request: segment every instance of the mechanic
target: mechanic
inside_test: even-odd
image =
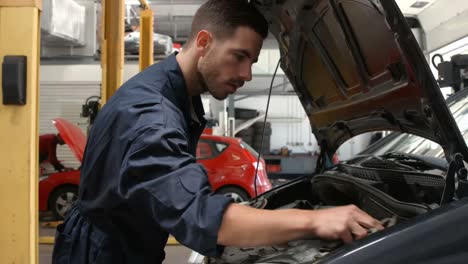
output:
[[[151,66],[128,81],[113,95],[99,113],[89,136],[82,166],[79,200],[69,212],[63,225],[58,226],[53,257],[53,263],[162,263],[165,256],[164,250],[169,234],[173,235],[180,243],[204,255],[219,256],[225,246],[248,246],[271,245],[311,236],[317,236],[327,239],[341,239],[347,242],[366,236],[368,228],[383,228],[379,222],[354,206],[347,206],[321,210],[262,210],[232,203],[231,198],[212,193],[205,169],[196,162],[195,153],[197,142],[206,122],[200,94],[207,92],[217,99],[223,100],[252,78],[251,67],[256,62],[264,40],[268,33],[268,24],[259,11],[245,0],[207,0],[195,14],[189,39],[181,53],[171,55],[165,60]]]
[[[61,164],[57,158],[56,152],[57,148],[57,145],[61,145],[65,144],[64,140],[61,138],[60,134],[45,134],[39,136],[39,164],[40,164],[46,161],[52,165],[57,171],[61,171],[66,168]]]

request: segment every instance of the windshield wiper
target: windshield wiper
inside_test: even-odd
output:
[[[363,167],[378,169],[395,170],[413,171],[417,170],[414,167],[403,164],[395,160],[389,159],[387,159],[381,156],[368,155],[368,159],[367,159],[360,164]]]
[[[411,167],[418,168],[422,170],[431,169],[437,169],[441,170],[446,171],[448,167],[448,164],[446,160],[442,158],[420,155],[404,153],[405,152],[390,152],[379,156],[386,159],[392,159],[399,162]]]

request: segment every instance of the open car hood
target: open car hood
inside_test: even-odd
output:
[[[370,131],[392,130],[418,135],[438,143],[444,148],[447,159],[452,160],[454,153],[461,153],[467,159],[468,151],[460,132],[446,104],[422,52],[396,3],[392,0],[285,0],[281,1],[261,0],[254,0],[254,2],[270,23],[270,30],[278,41],[282,58],[281,66],[295,89],[309,118],[314,133],[323,151],[330,157],[340,145],[353,136]]]
[[[83,155],[86,143],[86,135],[82,132],[80,128],[66,120],[61,118],[57,118],[53,120],[53,123],[66,144],[68,145],[72,152],[79,161],[82,162]]]

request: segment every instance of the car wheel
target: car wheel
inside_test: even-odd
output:
[[[78,187],[72,186],[64,186],[56,189],[51,196],[49,200],[49,208],[52,212],[56,220],[63,220],[66,214],[71,208],[73,203],[77,200],[78,196]]]
[[[250,199],[248,194],[242,189],[237,187],[225,187],[218,190],[217,193],[222,194],[233,199],[235,201],[234,202],[238,203],[242,202],[247,201]]]

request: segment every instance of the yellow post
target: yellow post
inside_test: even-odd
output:
[[[0,262],[23,264],[38,263],[38,83],[40,20],[41,0],[0,0],[0,73],[3,71],[4,56],[15,55],[26,56],[26,105],[6,105],[2,104],[3,89],[0,90],[0,122],[2,128],[0,140],[0,188],[0,211],[3,215],[0,219]],[[0,74],[0,84],[3,88],[3,78]]]
[[[153,64],[153,48],[154,50],[153,43],[153,13],[151,9],[147,8],[140,11],[140,36],[139,59],[139,67],[140,71],[142,71],[149,66]]]
[[[124,0],[102,0],[103,20],[102,27],[103,25],[103,37],[101,45],[102,86],[101,93],[101,104],[104,104],[122,84],[122,80],[124,60]]]

